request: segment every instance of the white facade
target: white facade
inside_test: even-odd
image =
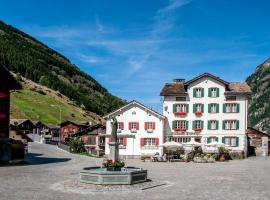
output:
[[[231,95],[231,97],[237,99],[231,100],[226,99],[225,90],[226,92],[226,84],[209,76],[204,76],[187,85],[186,86],[186,98],[180,95],[172,95],[164,96],[163,110],[163,114],[166,118],[164,131],[167,139],[182,143],[193,140],[203,143],[203,149],[210,140],[210,136],[217,139],[214,139],[224,143],[231,149],[237,151],[245,151],[246,145],[246,141],[245,132],[247,128],[247,118],[248,100],[246,95]],[[188,110],[180,110],[177,114],[173,105],[184,104],[188,105]],[[209,104],[213,104],[218,105],[219,108],[217,113],[209,113]],[[194,97],[194,89],[198,92],[197,88],[202,88],[204,91],[202,97]],[[195,115],[194,104],[199,104],[203,105],[203,110]],[[195,129],[193,124],[197,119],[203,122],[201,129]],[[224,104],[229,104],[227,110],[231,105],[234,112],[226,113],[224,111]],[[181,122],[177,122],[177,125],[173,125],[179,120],[183,120],[188,122],[186,127],[178,128]],[[213,93],[218,93],[216,97],[209,97],[209,88],[219,88],[217,90],[213,89]],[[216,130],[209,130],[215,127],[215,123],[219,123]],[[224,130],[230,126],[234,130]],[[211,120],[216,121],[210,123]],[[215,109],[212,106],[211,109]]]
[[[106,135],[105,154],[108,155],[109,153],[109,144],[111,132],[111,121],[112,117],[116,118],[119,124],[118,133],[118,137],[120,145],[119,148],[119,153],[121,157],[138,157],[142,155],[152,155],[158,152],[161,156],[162,152],[162,148],[158,146],[164,142],[164,118],[165,117],[154,111],[135,101],[132,102],[110,114],[105,117],[106,121]]]

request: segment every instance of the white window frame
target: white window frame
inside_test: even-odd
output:
[[[173,137],[175,138],[170,138],[170,141],[173,141],[179,143],[185,143],[191,141],[191,137]]]
[[[211,97],[217,97],[217,88],[210,88],[210,91]]]
[[[155,146],[155,140],[157,139],[153,138],[144,138],[144,146],[149,146],[147,147],[151,146],[149,147],[154,146]]]
[[[236,141],[237,140],[236,137],[225,137],[225,144],[226,146],[235,147],[237,146]]]
[[[193,128],[198,129],[202,129],[202,121],[200,120],[195,120],[195,127]]]
[[[184,120],[179,120],[177,121],[176,122],[176,129],[187,129],[186,125],[186,121]]]
[[[225,123],[225,130],[236,130],[237,128],[237,120],[226,120]]]
[[[195,88],[195,97],[199,97],[198,98],[202,97],[202,88]]]
[[[210,129],[212,130],[216,130],[217,128],[217,121],[215,120],[210,120]]]
[[[217,113],[217,104],[215,103],[211,103],[210,106],[210,112],[213,113]]]
[[[202,112],[202,104],[200,103],[196,104],[195,105],[196,111],[194,112]]]
[[[133,130],[137,130],[137,122],[131,122],[131,129]]]
[[[176,104],[176,112],[186,112],[186,104]]]
[[[153,122],[147,122],[147,130],[153,130]]]
[[[225,111],[226,109],[226,113],[237,113],[237,103],[227,103],[225,104],[226,108]]]

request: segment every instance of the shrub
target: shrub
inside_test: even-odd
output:
[[[84,144],[78,139],[70,139],[68,142],[68,143],[70,146],[72,150],[72,152],[77,153],[84,153],[85,151]]]
[[[233,160],[237,160],[244,159],[244,152],[243,151],[239,152],[233,152],[233,151],[229,153],[230,158]]]
[[[108,160],[104,162],[103,165],[105,168],[121,168],[125,166],[125,163],[121,161],[115,161],[113,162],[112,160]]]
[[[37,90],[36,92],[40,93],[38,94],[46,95],[46,93],[45,92],[41,90]]]

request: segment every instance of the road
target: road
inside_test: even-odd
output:
[[[18,166],[0,167],[0,200],[63,200],[71,199],[73,200],[90,199],[101,200],[140,199],[215,199],[270,199],[269,189],[270,187],[270,161],[269,157],[265,157],[251,158],[239,161],[232,161],[224,163],[206,164],[184,163],[154,163],[146,162],[144,163],[139,160],[128,160],[126,164],[144,168],[149,170],[149,178],[156,182],[163,182],[168,185],[140,191],[121,192],[92,192],[85,194],[78,192],[67,191],[64,187],[62,190],[54,188],[63,182],[79,181],[79,171],[84,167],[101,165],[102,159],[93,158],[79,155],[71,154],[59,149],[55,146],[35,143],[29,145],[28,165]]]

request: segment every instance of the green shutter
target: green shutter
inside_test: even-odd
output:
[[[211,121],[209,119],[208,124],[208,130],[211,130]]]
[[[176,104],[173,104],[173,113],[177,112],[176,111]]]
[[[211,113],[211,104],[208,104],[208,113]]]
[[[216,142],[218,142],[218,137],[215,137]]]
[[[219,104],[216,104],[216,113],[219,113]]]
[[[173,123],[172,126],[174,130],[176,127],[176,121],[171,122]]]
[[[193,121],[192,123],[192,127],[194,130],[195,126],[195,121]]]
[[[241,104],[237,103],[236,108],[237,113],[241,112],[240,111],[240,105]]]
[[[208,97],[209,97],[213,96],[211,94],[211,88],[208,88]]]
[[[222,143],[225,144],[225,137],[222,137]]]
[[[239,137],[236,137],[236,145],[238,148],[239,144]]]
[[[239,120],[237,120],[236,123],[236,129],[239,130]]]
[[[201,121],[201,129],[204,129],[204,123],[205,122]]]
[[[216,120],[216,130],[220,129],[219,128],[219,122],[220,121]]]
[[[201,97],[204,97],[204,88],[201,88]]]
[[[204,104],[201,104],[201,110],[203,114],[204,111]]]
[[[189,106],[190,105],[186,104],[186,110],[187,114],[189,111]]]
[[[226,113],[226,104],[223,104],[223,113]]]
[[[195,114],[196,110],[196,104],[193,104],[193,111]]]
[[[222,129],[225,130],[225,120],[223,120],[222,125]]]
[[[219,97],[219,88],[217,88],[217,97]]]
[[[186,127],[184,128],[189,129],[189,122],[187,121],[185,121],[185,125]]]
[[[208,137],[207,140],[208,145],[210,143],[210,139],[212,138]]]
[[[193,97],[196,97],[196,88],[193,88]]]

